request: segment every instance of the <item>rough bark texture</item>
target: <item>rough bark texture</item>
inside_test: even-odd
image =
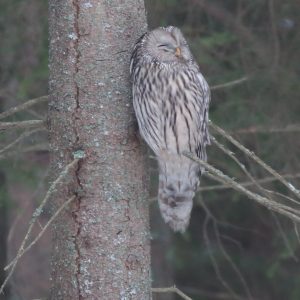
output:
[[[151,299],[150,290],[150,259],[147,192],[147,177],[143,152],[136,134],[136,125],[132,107],[128,71],[130,52],[135,41],[146,29],[146,21],[143,1],[137,0],[63,0],[49,0],[50,42],[50,89],[49,124],[53,174],[58,175],[66,164],[73,160],[73,155],[84,154],[76,169],[61,186],[53,198],[54,209],[75,193],[76,199],[68,211],[61,215],[53,227],[54,240],[52,274],[52,288],[51,299],[113,299]]]

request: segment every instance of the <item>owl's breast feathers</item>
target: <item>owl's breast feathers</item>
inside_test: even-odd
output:
[[[208,116],[208,109],[210,94],[208,85],[196,66],[192,66],[182,68],[176,67],[173,71],[170,67],[166,67],[151,63],[136,66],[133,72],[133,101],[136,114],[139,124],[140,131],[143,137],[155,153],[158,155],[159,151],[164,149],[170,152],[179,154],[186,151],[196,154],[200,159],[206,159],[205,147],[209,142],[209,136],[207,128]]]

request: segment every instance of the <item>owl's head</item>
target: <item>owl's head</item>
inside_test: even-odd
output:
[[[186,41],[181,32],[178,28],[171,26],[166,27],[160,27],[148,33],[145,38],[144,43],[144,49],[149,56],[154,60],[160,63],[186,63],[192,60],[192,55],[190,51]]]

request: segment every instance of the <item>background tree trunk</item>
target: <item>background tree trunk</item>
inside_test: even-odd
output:
[[[69,210],[61,215],[53,227],[54,241],[52,271],[52,299],[150,299],[150,258],[148,214],[147,174],[145,166],[144,155],[136,135],[136,126],[131,101],[128,71],[130,51],[135,41],[146,29],[144,2],[139,0],[113,0],[109,1],[97,0],[82,1],[78,0],[49,0],[50,39],[50,88],[49,125],[53,176],[57,176],[77,153],[85,155],[68,179],[67,183],[62,184],[53,198],[54,209],[59,207],[71,196],[75,194],[76,198]]]
[[[3,194],[3,197],[0,202],[0,246],[1,244],[0,252],[0,282],[4,282],[5,276],[4,268],[6,264],[6,260],[7,252],[6,248],[7,230],[7,210],[6,208],[7,204],[5,201],[6,190],[5,179],[5,174],[0,168],[0,191],[1,197]],[[0,294],[0,300],[5,300],[5,299],[9,294],[9,289],[7,288],[4,292],[4,294]],[[1,110],[1,104],[0,106],[0,112]]]

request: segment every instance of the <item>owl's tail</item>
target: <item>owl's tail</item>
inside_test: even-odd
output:
[[[200,168],[198,164],[184,156],[175,154],[164,153],[162,156],[158,157],[160,173],[159,174],[159,180],[158,201],[161,213],[164,220],[174,231],[184,232],[189,224],[190,217],[193,204],[193,199],[196,190],[199,184],[199,176]]]

